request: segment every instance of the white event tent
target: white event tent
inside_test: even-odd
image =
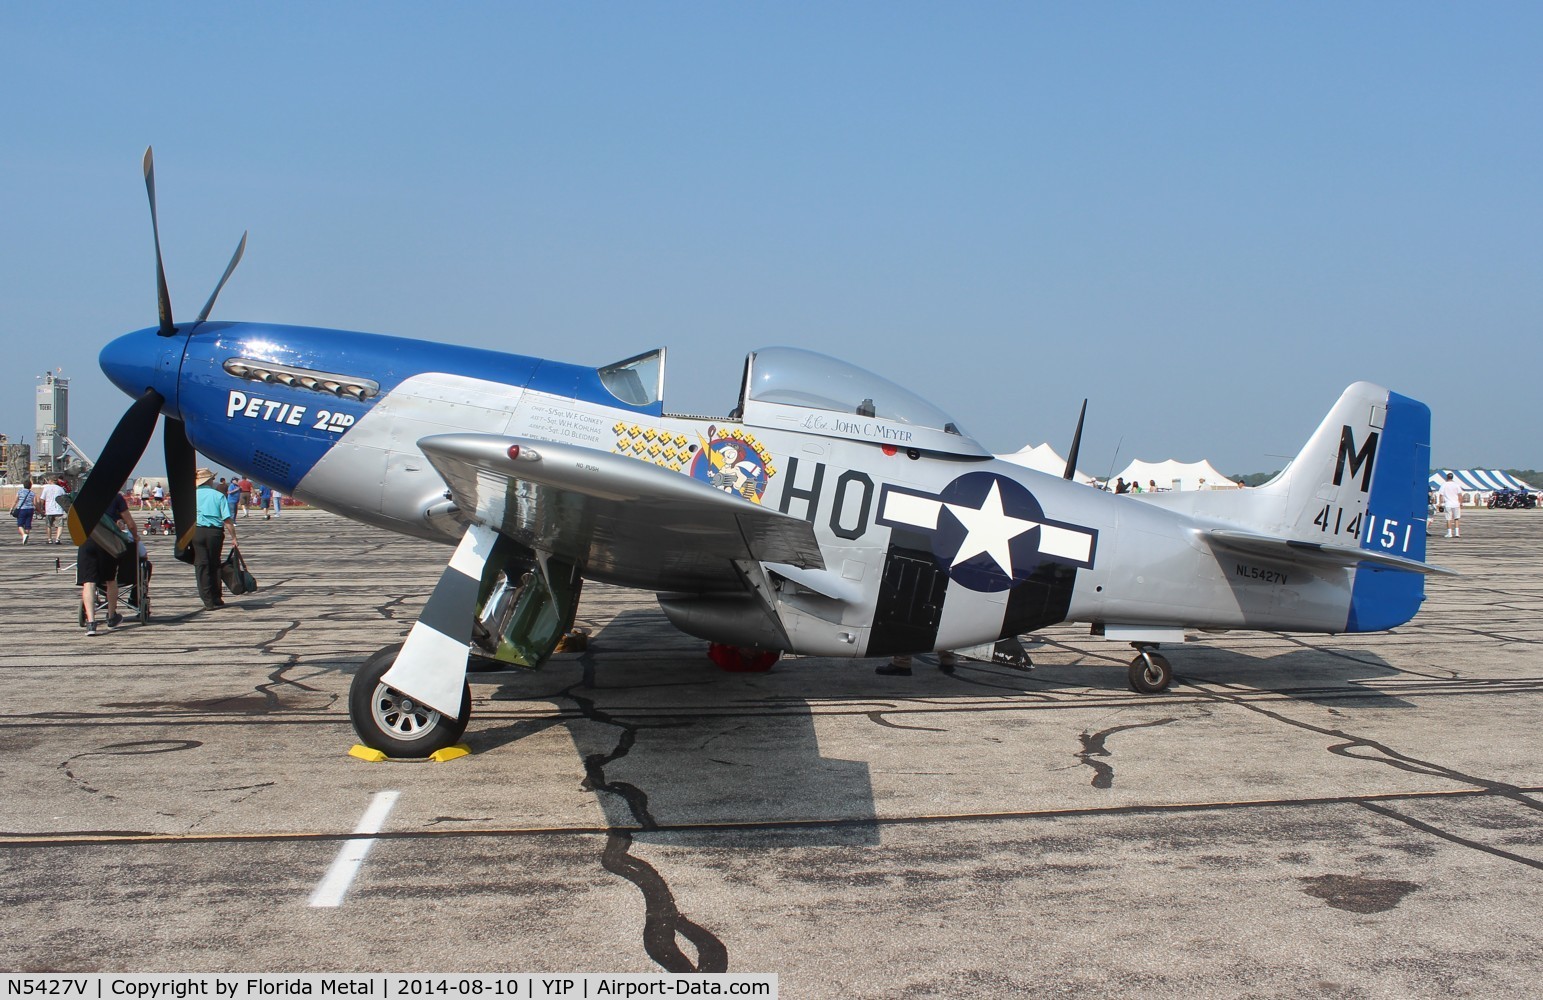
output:
[[[996,456],[1001,459],[1025,467],[1060,477],[1065,473],[1066,461],[1050,444],[1046,443],[1038,446],[1026,446],[1018,452]],[[1074,470],[1074,481],[1086,484],[1091,477],[1080,470]]]
[[[1170,459],[1163,462],[1153,463],[1138,460],[1131,463],[1114,478],[1124,478],[1127,483],[1138,482],[1144,491],[1150,488],[1149,484],[1155,482],[1158,490],[1191,490],[1236,488],[1236,484],[1218,471],[1207,460],[1185,463]]]

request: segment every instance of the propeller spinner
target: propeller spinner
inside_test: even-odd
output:
[[[98,461],[74,500],[68,515],[71,537],[76,546],[84,543],[105,512],[113,496],[128,479],[149,444],[157,419],[169,400],[156,386],[172,391],[187,335],[208,317],[219,294],[244,253],[247,236],[244,232],[232,259],[194,324],[181,331],[174,322],[159,239],[152,147],[146,149],[143,164],[155,246],[159,325],[153,332],[159,338],[184,337],[172,351],[154,349],[143,339],[151,330],[118,338],[103,351],[104,363],[111,355],[113,372],[137,372],[145,376],[142,391],[114,429]],[[192,562],[190,544],[195,524],[195,482],[196,454],[182,420],[168,415],[163,430],[163,442],[176,536],[176,559]],[[119,384],[132,395],[142,386]],[[164,376],[169,368],[169,382]]]

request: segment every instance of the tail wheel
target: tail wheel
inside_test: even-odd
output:
[[[1167,690],[1172,680],[1173,674],[1171,665],[1167,659],[1160,654],[1150,649],[1141,649],[1131,662],[1129,672],[1129,683],[1132,690],[1144,694],[1155,694]]]
[[[464,733],[470,718],[469,685],[464,685],[459,712],[452,717],[417,701],[383,683],[381,679],[390,668],[402,649],[399,644],[376,653],[355,674],[349,693],[349,713],[354,729],[363,743],[392,757],[426,757],[441,749],[454,745]]]

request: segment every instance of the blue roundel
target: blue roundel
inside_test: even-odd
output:
[[[1043,509],[1030,491],[1016,481],[988,472],[972,472],[955,479],[938,495],[941,506],[933,539],[933,553],[939,564],[955,581],[973,591],[990,592],[1007,590],[1030,577],[1042,561],[1040,543]]]

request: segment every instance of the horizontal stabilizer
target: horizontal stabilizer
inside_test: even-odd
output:
[[[1200,535],[1213,546],[1231,551],[1351,568],[1363,564],[1429,575],[1459,575],[1456,571],[1385,552],[1264,535],[1229,529],[1201,530]]]

